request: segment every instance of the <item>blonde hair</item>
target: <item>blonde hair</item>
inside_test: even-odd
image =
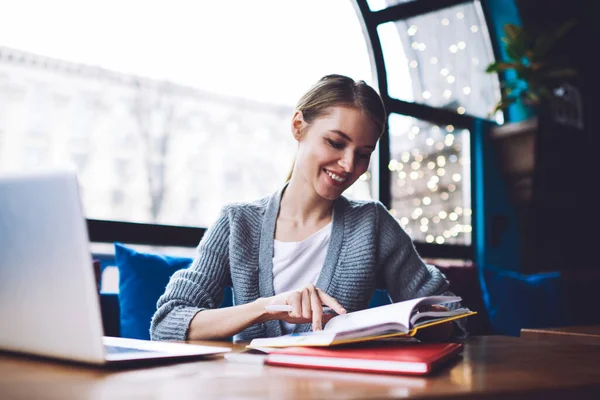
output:
[[[324,76],[316,83],[301,97],[296,106],[296,111],[301,111],[305,122],[309,125],[315,120],[321,116],[326,115],[331,107],[340,106],[348,106],[353,107],[365,113],[372,121],[378,129],[380,138],[384,131],[387,115],[383,102],[380,96],[373,88],[363,81],[355,81],[351,78],[341,75],[334,74]],[[295,160],[287,177],[286,182],[290,180],[295,166]]]

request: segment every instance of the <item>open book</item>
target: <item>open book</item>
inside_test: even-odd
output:
[[[272,338],[261,338],[252,340],[248,348],[306,346],[327,346],[339,344],[402,336],[411,337],[420,329],[472,315],[477,313],[465,308],[446,311],[419,311],[422,307],[432,305],[456,303],[461,301],[461,297],[451,296],[430,296],[405,301],[335,316],[327,323],[322,331],[290,334]]]

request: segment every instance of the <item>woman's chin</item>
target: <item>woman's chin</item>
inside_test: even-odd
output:
[[[343,192],[345,189],[341,187],[337,187],[329,186],[328,187],[324,187],[320,188],[317,192],[319,195],[325,199],[333,201],[340,197]]]

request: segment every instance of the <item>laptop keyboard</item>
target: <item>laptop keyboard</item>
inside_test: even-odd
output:
[[[146,350],[142,349],[132,348],[117,346],[104,345],[105,351],[108,354],[112,354],[133,353],[141,353],[154,352],[154,353],[157,351],[151,350]]]

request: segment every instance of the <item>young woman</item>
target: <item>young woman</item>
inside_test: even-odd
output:
[[[291,121],[291,132],[298,144],[295,164],[288,182],[278,192],[252,203],[231,204],[225,207],[217,221],[205,234],[199,244],[196,258],[191,266],[174,274],[159,301],[151,326],[152,340],[218,339],[234,336],[238,340],[277,336],[287,333],[319,330],[333,314],[323,313],[323,305],[339,314],[366,308],[375,288],[385,288],[394,302],[425,296],[447,294],[448,283],[439,270],[424,263],[417,253],[410,238],[383,205],[376,201],[352,201],[341,195],[367,170],[371,156],[384,129],[386,114],[380,95],[363,81],[356,82],[346,76],[328,75],[319,80],[300,100]],[[454,329],[454,322],[423,330],[439,339],[449,338]],[[234,306],[218,309],[226,285],[233,286]],[[266,311],[267,305],[291,305],[292,312]]]

